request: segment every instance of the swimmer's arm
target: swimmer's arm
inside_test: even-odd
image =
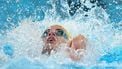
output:
[[[70,52],[69,55],[72,60],[80,60],[80,58],[84,55],[82,54],[78,54],[78,52],[76,56],[75,51],[80,50],[85,50],[86,48],[86,39],[83,35],[79,35],[76,37],[72,39],[74,40],[69,41],[68,44],[73,51],[74,49],[74,52]],[[70,49],[70,51],[71,51],[71,50]]]

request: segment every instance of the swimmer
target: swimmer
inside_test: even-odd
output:
[[[79,35],[72,39],[71,40],[66,29],[65,30],[62,26],[58,25],[54,25],[45,30],[43,34],[42,35],[42,39],[44,43],[43,49],[42,50],[42,54],[48,53],[48,55],[50,55],[52,50],[55,51],[56,51],[56,50],[59,46],[59,45],[63,43],[67,44],[67,45],[69,48],[68,53],[69,51],[69,57],[73,60],[80,60],[81,56],[75,54],[75,51],[81,51],[86,49],[86,39],[83,35]]]

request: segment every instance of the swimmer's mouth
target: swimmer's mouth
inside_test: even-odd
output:
[[[56,42],[56,41],[55,37],[50,37],[47,39],[47,43],[51,43],[51,44]]]

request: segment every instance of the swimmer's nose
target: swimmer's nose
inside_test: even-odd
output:
[[[55,36],[57,35],[53,32],[49,32],[48,35],[49,36]]]

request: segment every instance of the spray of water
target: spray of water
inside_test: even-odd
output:
[[[61,15],[66,15],[66,17],[65,19],[61,18],[60,13],[59,15],[56,9],[57,9],[57,5],[58,1],[56,0],[52,0],[48,2],[52,4],[52,9],[48,9],[48,10],[43,7],[42,7],[45,12],[45,19],[41,21],[33,21],[33,17],[31,17],[20,21],[18,26],[13,26],[13,29],[6,32],[6,35],[0,35],[0,46],[1,44],[0,51],[1,55],[0,56],[0,61],[2,62],[0,66],[4,65],[5,66],[7,67],[6,63],[7,64],[12,64],[7,62],[12,61],[17,62],[14,60],[18,60],[18,58],[24,57],[32,62],[37,62],[41,65],[44,66],[48,65],[47,69],[50,68],[56,68],[60,69],[60,68],[62,65],[75,63],[77,66],[80,65],[89,66],[96,65],[100,62],[98,62],[99,58],[108,52],[113,48],[117,46],[122,45],[122,32],[116,29],[113,29],[113,25],[110,22],[108,16],[104,10],[100,7],[96,7],[89,11],[90,12],[85,12],[81,9],[78,9],[75,15],[71,17],[69,13],[68,12],[69,8],[65,0],[59,0],[61,3],[61,10],[64,14]],[[56,25],[55,24],[61,25],[69,32],[72,37],[72,38],[80,34],[84,35],[87,39],[87,50],[85,55],[80,62],[75,62],[64,56],[65,51],[62,51],[56,54],[49,56],[47,56],[41,55],[41,51],[43,46],[43,43],[41,39],[41,36],[45,29],[52,25]],[[5,44],[9,44],[12,48],[14,51],[14,52],[10,57],[10,54],[7,55],[3,52],[6,52],[3,50]],[[103,62],[102,65],[108,65],[108,64]],[[92,4],[88,3],[89,8]],[[89,16],[84,16],[86,14]],[[119,65],[117,62],[116,65]],[[65,44],[61,45],[64,46]]]

